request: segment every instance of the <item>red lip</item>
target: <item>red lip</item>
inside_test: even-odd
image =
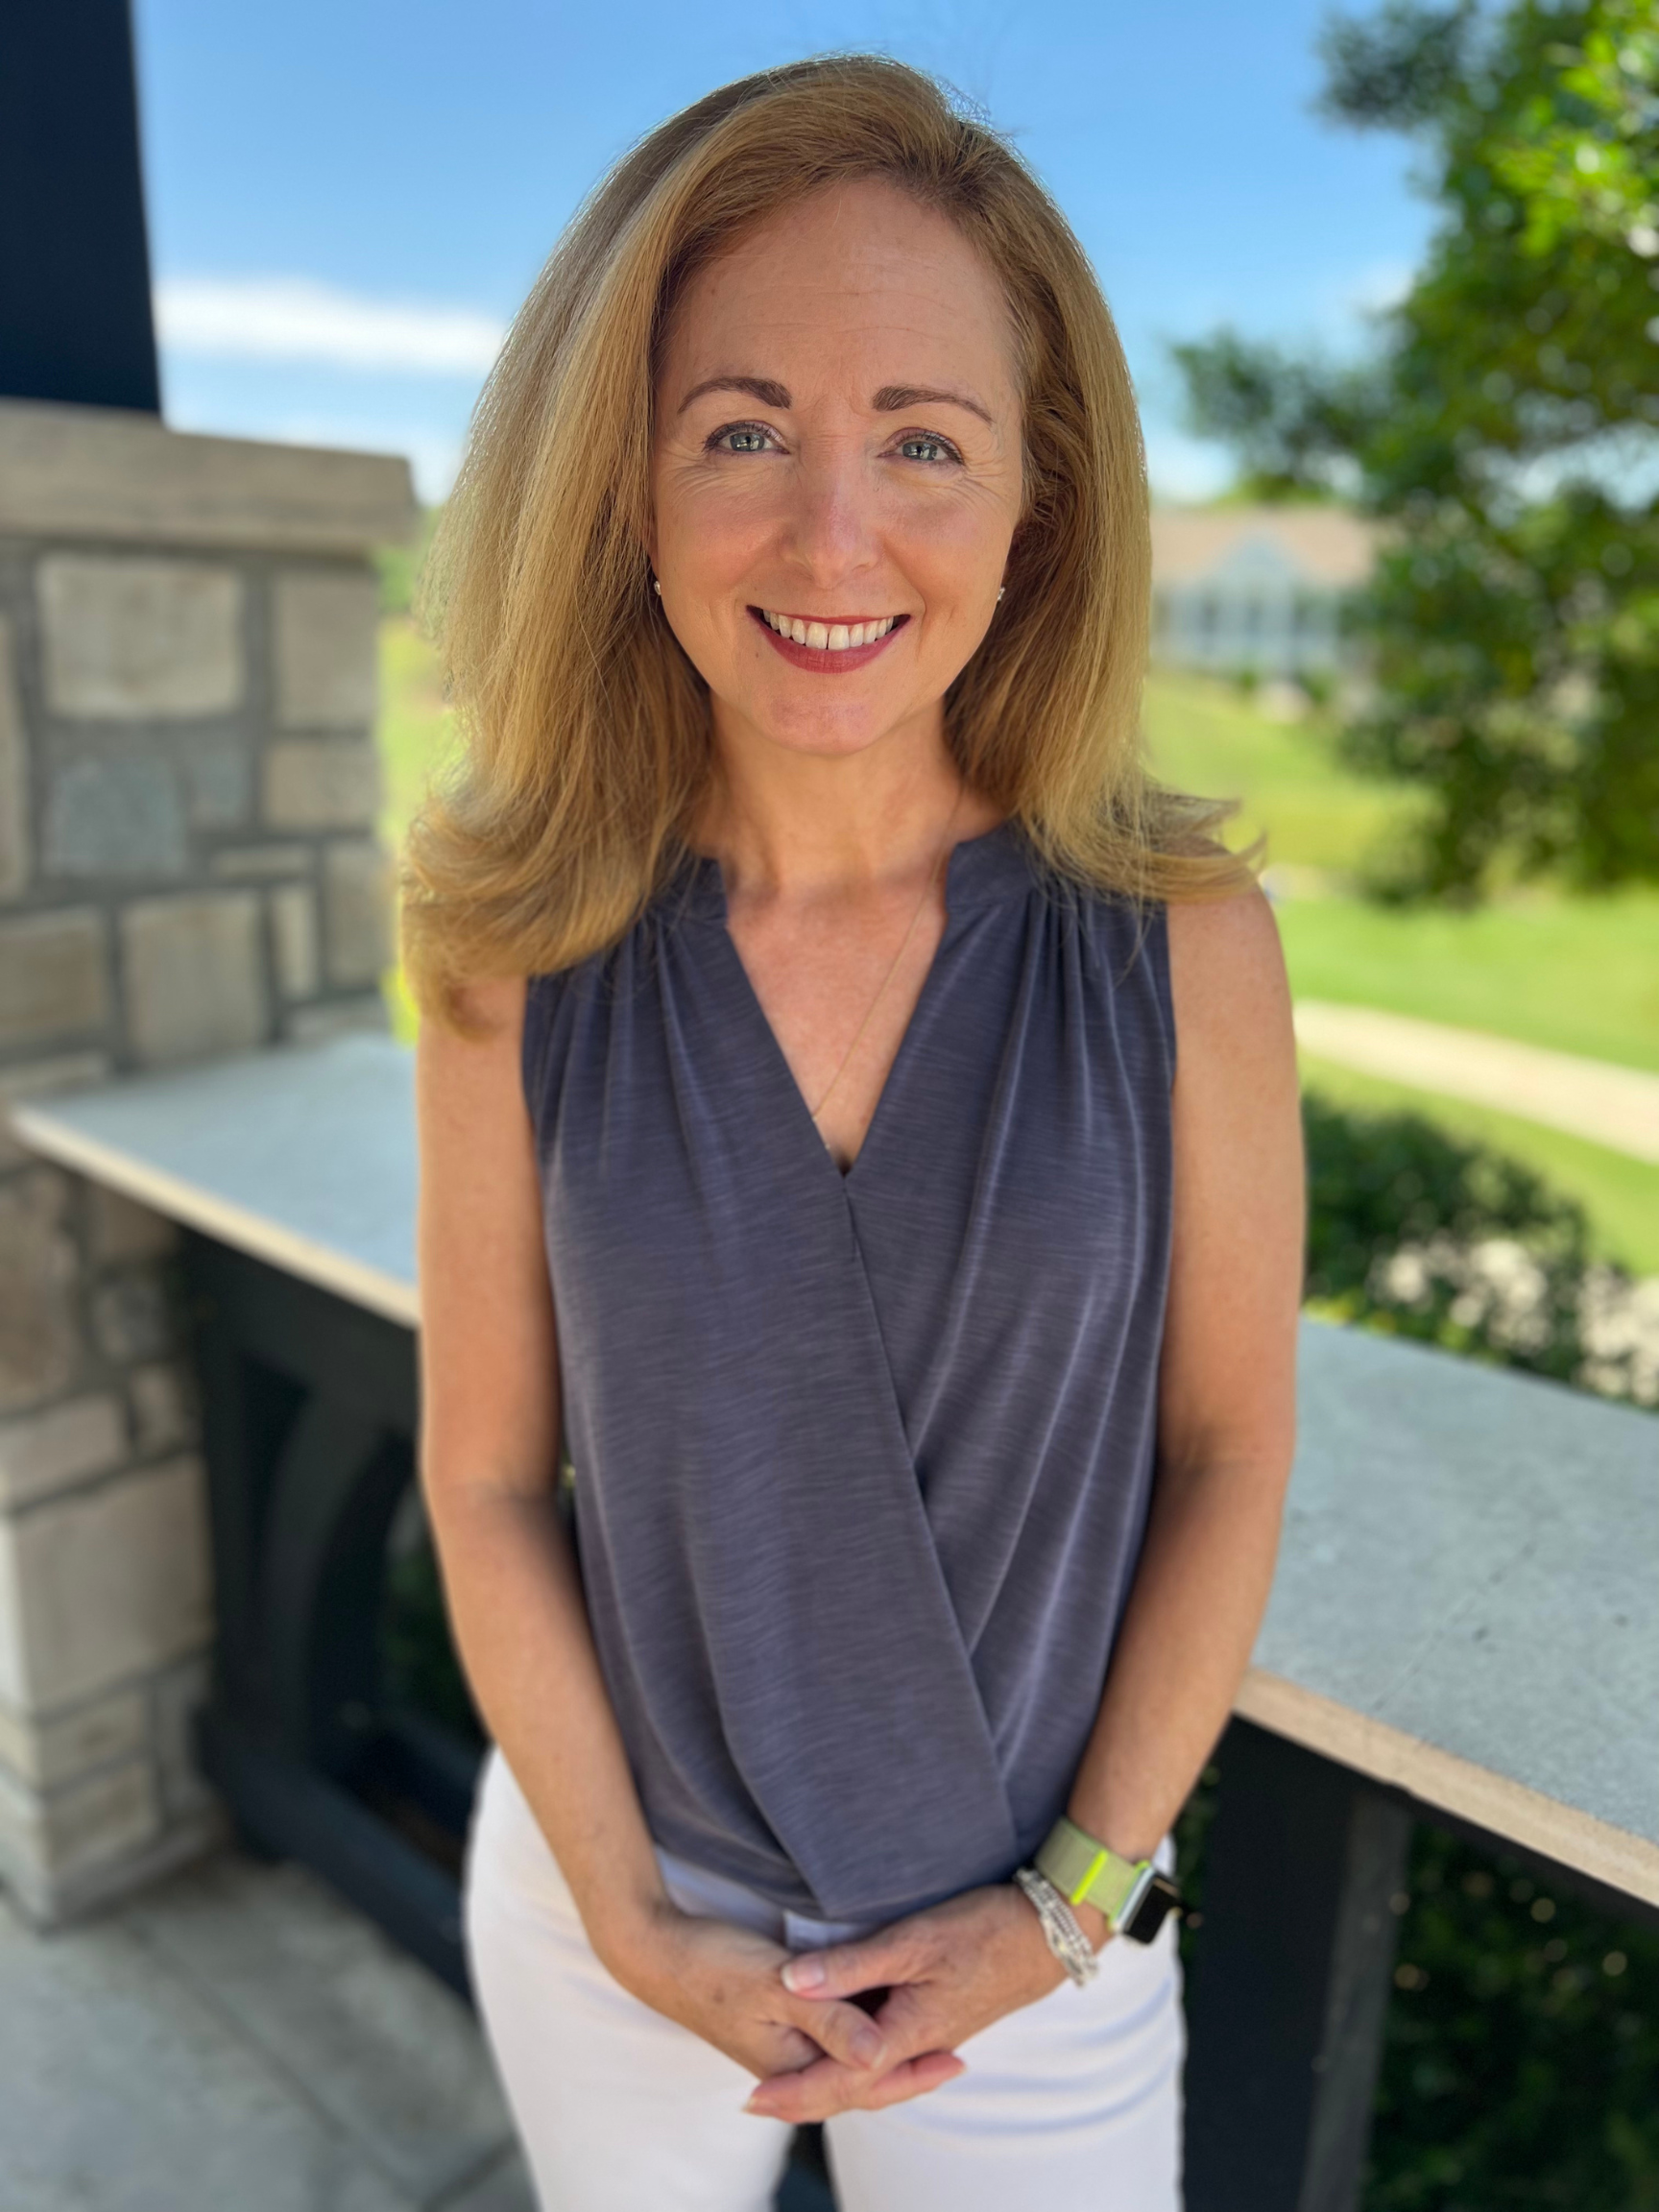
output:
[[[749,612],[770,645],[794,665],[808,671],[829,674],[844,674],[864,666],[884,650],[907,625],[909,616],[901,616],[883,637],[860,647],[849,647],[838,651],[801,645],[780,636],[753,606]]]

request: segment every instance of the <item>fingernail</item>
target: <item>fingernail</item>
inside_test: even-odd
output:
[[[822,1962],[809,1954],[790,1960],[782,1970],[782,1979],[791,1991],[798,1994],[811,1992],[821,1987],[827,1979],[826,1970]]]
[[[769,2106],[760,2101],[758,2091],[751,2096],[742,2108],[745,2113],[760,2116],[769,2116]]]
[[[855,2030],[851,2039],[851,2048],[854,2056],[865,2066],[874,2066],[884,2054],[884,2039],[879,2031],[871,2026]]]

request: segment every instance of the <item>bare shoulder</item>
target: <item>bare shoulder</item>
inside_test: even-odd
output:
[[[1259,885],[1226,898],[1210,901],[1171,901],[1167,907],[1171,986],[1178,1034],[1222,1037],[1288,1027],[1290,996],[1281,938],[1271,902]]]

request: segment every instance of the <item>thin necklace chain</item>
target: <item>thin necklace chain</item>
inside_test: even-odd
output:
[[[950,849],[950,835],[965,788],[965,781],[960,781],[947,823],[940,852],[930,871],[918,902],[901,943],[830,1083],[809,1112],[815,1122],[840,1079],[858,1043],[861,1039],[902,958],[933,888]]]

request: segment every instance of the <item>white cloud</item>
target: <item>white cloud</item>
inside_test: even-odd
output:
[[[272,361],[310,361],[359,370],[450,375],[481,375],[491,367],[506,331],[500,320],[470,308],[370,300],[305,277],[161,278],[155,291],[157,332],[163,348],[196,355]]]

